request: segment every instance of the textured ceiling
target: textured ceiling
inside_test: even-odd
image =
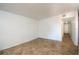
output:
[[[13,4],[9,3],[11,4],[6,4],[0,3],[0,10],[2,10],[14,13],[28,17],[35,19],[41,19],[53,16],[58,15],[62,13],[64,13],[75,10],[77,8],[77,4],[63,4],[61,3],[62,4],[57,3],[59,4],[53,3],[48,3],[50,4],[44,3],[24,3],[26,4],[22,3],[23,4],[17,3],[18,4],[11,3]]]

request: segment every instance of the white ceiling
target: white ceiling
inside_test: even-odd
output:
[[[12,3],[13,4],[9,3],[11,4],[6,4],[0,3],[0,10],[2,10],[14,13],[28,17],[35,19],[41,19],[53,16],[58,15],[62,13],[64,13],[75,10],[77,8],[78,4],[64,4],[60,3],[62,4],[56,3],[58,4],[54,3],[48,3],[50,4],[44,3],[24,3],[26,4],[22,3],[23,4],[19,3],[16,3],[18,4]]]

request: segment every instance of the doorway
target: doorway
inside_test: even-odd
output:
[[[74,29],[75,31],[74,24],[74,17],[69,17],[71,18],[67,18],[63,19],[63,33],[62,46],[62,51],[65,51],[61,53],[63,54],[66,53],[69,54],[71,51],[73,54],[77,54],[76,47],[77,46],[75,46],[73,41],[75,41],[73,39],[75,34],[73,33],[75,33]],[[67,53],[67,52],[68,52],[69,53]]]

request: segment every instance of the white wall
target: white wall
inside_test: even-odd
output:
[[[74,14],[74,19],[72,19],[71,26],[72,26],[72,30],[70,31],[72,31],[71,36],[72,39],[75,46],[76,45],[77,47],[78,43],[78,11],[75,11]]]
[[[76,37],[75,35],[76,39],[75,37],[76,41],[75,39],[75,45],[78,45],[78,9],[75,13],[75,29],[76,27],[75,33]]]
[[[22,16],[10,13],[2,11],[0,11],[0,50],[14,46],[20,44],[31,40],[37,38],[37,20],[35,20]]]
[[[62,29],[62,25],[61,22],[62,22],[60,18],[56,17],[51,17],[49,18],[43,19],[39,21],[39,37],[41,38],[45,38],[55,40],[61,41],[62,39],[62,31],[61,33]]]

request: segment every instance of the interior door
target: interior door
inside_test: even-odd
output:
[[[69,24],[65,23],[64,26],[64,33],[69,33]]]

